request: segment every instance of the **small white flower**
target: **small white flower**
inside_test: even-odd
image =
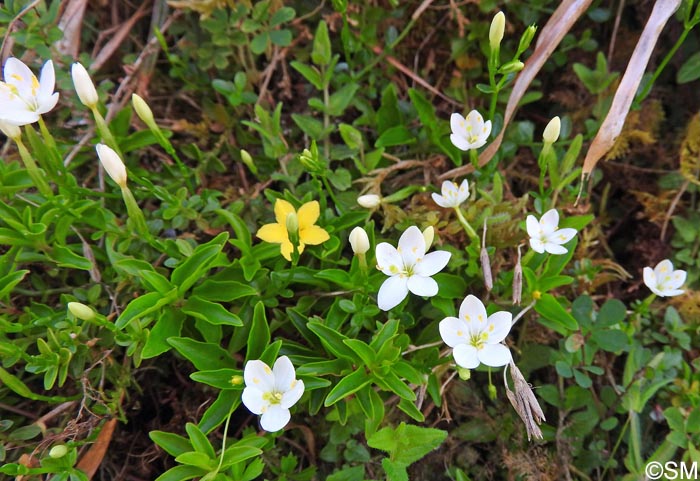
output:
[[[473,110],[467,115],[466,119],[458,113],[451,114],[450,122],[452,133],[450,137],[451,142],[459,149],[465,151],[482,147],[486,142],[490,134],[492,126],[490,120],[485,122],[482,117],[476,110]]]
[[[281,356],[274,364],[272,369],[266,364],[259,360],[247,361],[244,371],[245,388],[242,394],[242,403],[254,414],[261,415],[260,422],[263,429],[269,432],[279,431],[288,423],[291,417],[289,410],[301,397],[304,391],[304,384],[302,380],[297,380],[294,367],[287,356]]]
[[[562,245],[571,240],[576,234],[576,230],[572,228],[568,228],[558,229],[559,219],[558,213],[555,209],[551,209],[543,215],[539,222],[534,215],[528,215],[526,221],[527,232],[530,237],[530,245],[535,252],[542,253],[547,252],[554,255],[564,254],[569,251]]]
[[[469,189],[468,182],[465,178],[459,186],[454,182],[450,181],[444,181],[441,190],[442,196],[436,193],[432,193],[433,200],[440,206],[444,208],[455,208],[465,202],[469,197]]]
[[[512,325],[512,314],[506,311],[500,311],[488,316],[484,305],[478,298],[472,295],[468,295],[461,304],[459,311],[459,318],[449,317],[442,320],[439,325],[440,334],[444,342],[453,349],[453,355],[456,363],[461,367],[468,369],[474,369],[481,363],[493,367],[499,367],[508,364],[512,358],[508,347],[501,343],[508,334]]]
[[[505,27],[505,16],[503,12],[498,12],[494,17],[491,23],[489,31],[489,41],[491,50],[498,49],[500,45],[504,35]]]
[[[52,61],[48,60],[42,68],[39,81],[25,64],[18,59],[11,57],[6,60],[3,71],[4,81],[0,83],[0,119],[8,123],[19,126],[29,124],[37,121],[41,115],[53,109],[58,102],[59,94],[54,92],[55,82],[55,74]]]
[[[445,251],[437,251],[427,254],[425,239],[419,228],[411,225],[400,237],[397,249],[385,242],[378,244],[376,250],[377,268],[390,277],[384,281],[378,293],[378,305],[380,309],[387,311],[398,305],[407,295],[409,291],[417,295],[431,297],[438,293],[438,283],[430,277],[441,271],[448,264],[451,254]]]
[[[108,175],[122,188],[126,186],[127,178],[127,173],[126,168],[122,160],[114,150],[105,144],[97,143],[96,149],[99,159]]]
[[[90,109],[94,109],[98,105],[99,98],[93,82],[89,74],[83,65],[77,62],[71,66],[71,75],[76,92],[81,102]]]
[[[380,205],[381,199],[379,195],[373,194],[368,194],[357,197],[357,201],[359,205],[365,208],[370,209],[374,208]]]
[[[364,254],[370,249],[370,244],[368,236],[366,232],[363,228],[358,226],[354,228],[351,232],[349,236],[349,241],[351,245],[352,249],[355,254]]]
[[[687,274],[685,270],[674,270],[673,266],[670,260],[666,259],[658,263],[654,270],[650,267],[645,267],[643,271],[643,279],[645,284],[652,292],[661,297],[671,296],[675,296],[683,294],[685,290],[679,289],[685,282]]]

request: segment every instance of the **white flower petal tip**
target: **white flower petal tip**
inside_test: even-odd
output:
[[[544,214],[539,221],[532,215],[527,216],[526,221],[526,227],[531,248],[536,252],[541,253],[545,252],[556,255],[566,254],[569,251],[562,245],[569,241],[576,235],[577,231],[572,228],[558,229],[559,217],[558,213],[555,209],[551,209]]]
[[[492,125],[490,120],[485,122],[482,116],[476,110],[472,110],[465,118],[457,112],[451,115],[450,123],[452,132],[450,139],[455,146],[461,150],[466,151],[479,148],[485,145],[491,132]]]
[[[424,235],[417,226],[411,226],[400,237],[397,248],[385,242],[378,244],[375,250],[375,254],[377,261],[377,268],[389,277],[382,285],[378,293],[378,305],[381,310],[387,311],[401,303],[410,291],[419,296],[432,297],[438,293],[438,285],[431,277],[439,272],[446,266],[451,254],[445,251],[436,251],[426,254],[426,241]]]
[[[486,309],[481,300],[472,295],[468,295],[461,304],[459,311],[459,318],[447,317],[440,322],[439,329],[441,337],[446,344],[453,348],[453,356],[458,366],[468,369],[473,369],[482,364],[493,367],[502,367],[512,360],[510,350],[502,342],[509,333],[512,323],[512,313],[505,311],[499,311],[487,317]]]
[[[646,286],[655,294],[661,297],[671,297],[683,294],[685,291],[679,288],[686,282],[687,272],[683,270],[675,270],[670,260],[666,259],[657,264],[655,268],[645,267],[643,271],[643,280]]]
[[[18,126],[30,124],[38,120],[39,116],[52,110],[58,102],[59,94],[54,92],[55,84],[55,74],[52,61],[48,60],[42,67],[39,80],[34,74],[23,62],[16,58],[12,57],[6,60],[3,71],[4,82],[0,82],[0,119],[8,123]]]
[[[455,183],[451,181],[444,181],[441,188],[441,195],[434,193],[432,195],[433,200],[440,206],[444,208],[456,208],[466,201],[469,197],[470,192],[469,191],[468,181],[465,179],[459,186]]]
[[[283,429],[291,418],[289,409],[300,399],[304,391],[304,384],[302,380],[297,380],[294,367],[287,356],[282,356],[277,359],[272,368],[260,360],[252,360],[247,363],[244,370],[245,389],[242,394],[242,402],[253,414],[261,415],[260,423],[262,428],[270,433]]]

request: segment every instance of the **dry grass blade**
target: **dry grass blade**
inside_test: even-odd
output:
[[[562,39],[581,15],[585,12],[592,0],[564,0],[540,31],[534,52],[525,62],[525,66],[516,79],[504,113],[503,126],[499,134],[480,155],[478,165],[482,166],[489,162],[500,146],[507,126],[511,120],[519,103],[529,87],[531,83],[546,61],[552,54]],[[440,180],[453,178],[470,172],[474,169],[470,164],[452,170],[441,175]]]
[[[70,0],[65,8],[58,25],[63,32],[63,38],[56,43],[57,51],[63,54],[68,55],[75,59],[78,57],[80,46],[80,41],[84,15],[87,4],[87,0]]]
[[[85,472],[88,478],[91,479],[97,471],[106,453],[110,443],[118,420],[115,418],[107,421],[102,428],[95,442],[90,448],[82,457],[78,463],[77,468]]]
[[[126,21],[121,25],[111,39],[98,53],[89,68],[90,72],[97,72],[119,47],[124,40],[131,32],[135,24],[139,19],[147,14],[148,3],[143,3],[135,13]]]
[[[585,158],[582,171],[582,179],[589,175],[600,159],[611,149],[620,133],[639,85],[648,63],[652,51],[664,26],[679,6],[682,0],[657,0],[647,23],[634,50],[624,75],[617,90],[610,109],[588,151]]]

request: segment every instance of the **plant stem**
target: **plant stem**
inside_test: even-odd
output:
[[[473,242],[474,242],[478,248],[480,245],[480,241],[478,236],[475,231],[472,227],[468,222],[462,213],[460,207],[455,207],[454,209],[457,215],[458,219],[465,231]]]
[[[14,140],[18,147],[19,152],[28,173],[30,177],[41,194],[48,198],[53,197],[53,192],[44,177],[44,176],[38,167],[34,159],[21,140],[21,136],[12,140]]]

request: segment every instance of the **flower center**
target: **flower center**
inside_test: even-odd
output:
[[[280,404],[283,396],[283,393],[276,391],[268,391],[270,392],[265,392],[262,396],[264,400],[268,402],[272,405]]]
[[[479,332],[481,333],[471,334],[469,344],[473,346],[478,350],[482,349],[486,343],[490,335],[486,332]]]

